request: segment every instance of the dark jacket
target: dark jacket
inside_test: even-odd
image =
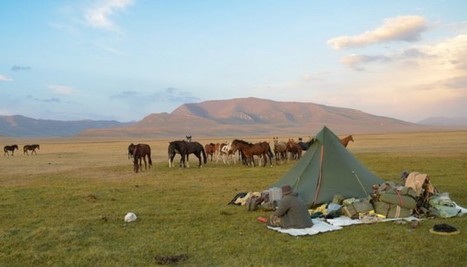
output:
[[[307,228],[312,226],[313,224],[310,218],[309,212],[307,207],[303,200],[296,194],[287,194],[289,195],[284,195],[277,210],[272,214],[281,218],[281,224],[283,228]]]

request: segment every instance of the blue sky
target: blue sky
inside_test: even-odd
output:
[[[130,121],[139,120],[152,113],[171,112],[181,104],[224,99],[255,97],[281,101],[307,102],[356,109],[373,114],[415,122],[431,116],[467,117],[467,1],[287,1],[225,0],[211,1],[151,0],[41,1],[8,0],[0,2],[0,115],[20,115],[43,119],[72,120],[84,119]]]

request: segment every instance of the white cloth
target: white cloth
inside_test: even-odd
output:
[[[293,228],[287,229],[279,227],[275,227],[267,226],[269,229],[288,234],[293,236],[314,235],[320,233],[338,230],[342,229],[342,227],[336,226],[334,226],[323,221],[318,219],[312,219],[313,225],[313,226],[308,228],[298,229]]]

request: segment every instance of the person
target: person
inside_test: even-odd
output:
[[[290,185],[283,185],[282,188],[282,198],[278,208],[270,217],[268,223],[270,226],[286,228],[307,228],[313,226],[308,209],[304,201],[299,197],[297,193],[294,193]]]

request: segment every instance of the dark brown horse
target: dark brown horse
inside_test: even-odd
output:
[[[31,145],[24,145],[23,150],[23,154],[29,155],[28,151],[32,151],[31,154],[31,155],[35,154],[37,155],[36,149],[40,149],[40,145],[38,144],[33,144]]]
[[[239,139],[232,140],[231,149],[234,152],[239,151],[242,158],[243,163],[248,166],[252,165],[255,166],[254,155],[259,156],[263,158],[264,162],[263,166],[266,166],[268,158],[271,166],[272,166],[272,158],[274,158],[274,155],[271,150],[270,146],[268,142],[261,142],[253,144]]]
[[[168,149],[168,153],[169,167],[173,167],[173,159],[177,153],[181,155],[180,163],[180,167],[189,167],[189,154],[194,154],[199,160],[199,167],[202,167],[202,162],[201,157],[203,157],[204,164],[208,163],[207,162],[207,157],[203,146],[198,142],[187,142],[183,140],[181,141],[173,141],[169,143]]]
[[[340,140],[341,144],[345,147],[347,147],[350,141],[354,142],[353,136],[351,135],[348,136]]]
[[[134,166],[134,170],[137,174],[141,169],[142,171],[142,161],[144,161],[145,168],[147,171],[148,167],[148,163],[149,165],[149,169],[152,165],[151,153],[151,149],[149,145],[145,144],[138,144],[133,146],[133,154],[132,152]]]
[[[132,142],[128,147],[128,159],[133,158],[133,151],[135,146]]]
[[[9,152],[11,152],[11,154],[13,157],[15,149],[16,150],[19,150],[18,145],[14,144],[15,145],[8,145],[4,146],[4,156],[7,155],[9,156]]]

